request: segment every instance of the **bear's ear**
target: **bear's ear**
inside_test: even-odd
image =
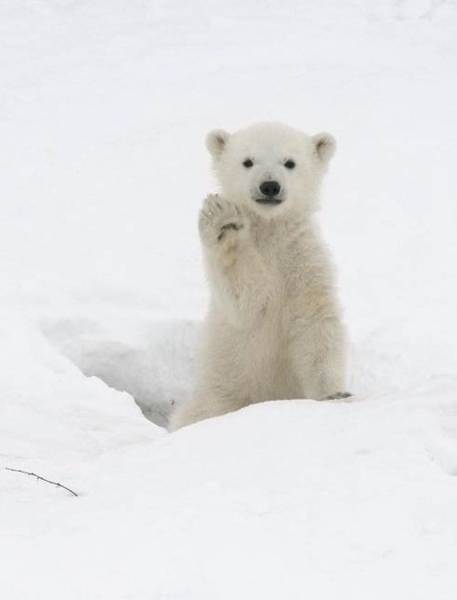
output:
[[[208,133],[206,140],[206,146],[213,158],[218,158],[222,153],[230,136],[230,134],[224,130],[220,129],[215,129]]]
[[[336,150],[336,140],[331,134],[323,132],[315,135],[312,138],[316,153],[322,162],[325,164],[331,159],[334,154]]]

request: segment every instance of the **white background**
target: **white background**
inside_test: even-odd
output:
[[[456,0],[340,1],[80,0],[2,0],[0,14],[0,467],[22,468],[62,482],[79,493],[78,497],[22,474],[0,470],[0,596],[6,599],[198,599],[269,598],[455,600],[457,593],[457,321],[456,317],[457,201],[455,178],[457,147],[457,4]],[[338,266],[340,290],[351,339],[350,403],[279,402],[260,405],[168,435],[163,428],[172,403],[186,400],[192,389],[196,341],[207,298],[196,228],[197,212],[204,196],[215,189],[202,139],[213,126],[232,130],[259,120],[279,120],[312,133],[327,129],[338,139],[338,150],[325,183],[321,221]]]

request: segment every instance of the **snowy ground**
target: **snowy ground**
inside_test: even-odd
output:
[[[456,317],[457,205],[454,178],[457,149],[457,2],[453,0],[310,1],[112,0],[3,0],[0,4],[0,356],[0,466],[29,470],[73,488],[79,497],[22,474],[0,469],[0,597],[6,600],[89,600],[332,599],[456,600],[457,594],[457,321]],[[202,139],[211,127],[235,128],[263,119],[281,120],[311,132],[329,130],[338,138],[339,150],[328,177],[321,218],[340,271],[341,294],[352,339],[351,387],[353,402],[317,403],[301,400],[260,405],[168,435],[164,427],[172,403],[186,400],[192,388],[196,339],[206,300],[195,221],[202,197],[214,187]]]

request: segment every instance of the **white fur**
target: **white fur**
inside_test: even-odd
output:
[[[176,409],[169,425],[173,430],[199,420],[229,412],[255,402],[277,399],[307,398],[322,399],[343,395],[345,388],[345,337],[335,291],[334,276],[330,258],[313,217],[319,206],[319,188],[329,160],[335,151],[335,140],[328,134],[308,135],[280,124],[267,123],[250,126],[231,135],[220,129],[207,136],[207,146],[213,158],[215,171],[221,187],[221,194],[208,196],[200,214],[199,227],[211,292],[211,301],[205,325],[198,379],[193,399]],[[282,204],[272,205],[258,204],[259,185],[264,181],[274,179],[280,183]],[[255,163],[248,169],[241,163],[248,157]],[[288,170],[283,164],[292,158],[296,167]]]

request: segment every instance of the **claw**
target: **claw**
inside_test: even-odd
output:
[[[340,392],[333,394],[326,397],[325,396],[325,400],[329,400],[344,399],[352,396],[352,394],[347,392]]]
[[[231,223],[227,223],[221,227],[221,230],[217,238],[219,242],[222,238],[223,238],[226,231],[226,230],[231,229],[237,231],[243,228],[243,224]]]

